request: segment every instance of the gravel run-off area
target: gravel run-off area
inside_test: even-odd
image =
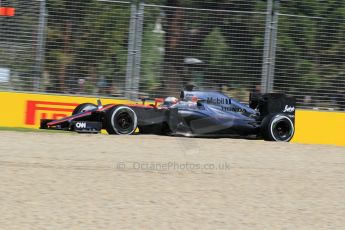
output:
[[[148,135],[118,136],[63,133],[27,132],[0,131],[0,229],[84,229],[187,229],[294,229],[345,229],[345,147],[266,142],[260,140],[189,138]]]

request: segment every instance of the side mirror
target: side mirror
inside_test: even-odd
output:
[[[102,109],[103,107],[102,103],[100,99],[100,97],[97,101],[97,105],[98,109]]]

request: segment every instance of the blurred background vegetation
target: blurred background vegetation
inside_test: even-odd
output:
[[[149,96],[159,96],[171,94],[185,82],[193,81],[205,87],[209,86],[222,90],[241,88],[248,91],[256,89],[261,79],[263,49],[267,0],[147,0],[144,3],[176,7],[177,8],[164,8],[152,6],[145,7],[140,80],[140,92]],[[124,4],[90,0],[46,0],[47,16],[44,73],[41,77],[41,90],[57,93],[102,94],[121,97],[125,82],[128,48],[129,25],[131,13],[129,4]],[[345,93],[345,0],[298,0],[292,1],[280,0],[279,17],[274,90],[288,92],[298,96],[319,94],[332,97]],[[2,0],[2,6],[10,5],[16,7],[17,11],[16,17],[10,19],[0,18],[1,49],[0,56],[1,65],[16,70],[19,89],[29,90],[32,84],[26,81],[20,81],[20,75],[34,76],[36,38],[38,27],[39,1],[22,0]],[[301,92],[301,85],[308,85],[306,92]],[[186,7],[206,10],[182,9],[178,7]],[[331,95],[327,92],[340,91]],[[157,24],[162,26],[157,32]],[[191,64],[187,61],[200,61]],[[12,45],[8,46],[10,40]]]

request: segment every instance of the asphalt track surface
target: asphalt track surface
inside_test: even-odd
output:
[[[151,229],[337,229],[345,229],[345,148],[332,146],[304,145],[288,143],[274,143],[255,140],[163,137],[151,135],[117,136],[99,135],[82,135],[67,133],[26,133],[1,131],[0,136],[0,229]]]

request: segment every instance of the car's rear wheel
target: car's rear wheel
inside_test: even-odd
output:
[[[74,115],[84,112],[93,110],[97,108],[98,107],[94,104],[90,103],[84,103],[79,105],[73,110],[72,115]]]
[[[128,135],[133,134],[135,131],[137,127],[137,116],[134,110],[131,108],[127,106],[116,106],[107,111],[106,116],[105,125],[106,123],[106,129],[109,134]]]
[[[288,117],[285,115],[279,114],[275,114],[273,115],[269,115],[265,118],[264,119],[261,126],[261,132],[264,139],[270,141],[279,141],[288,142],[292,139],[295,130],[293,121]]]

